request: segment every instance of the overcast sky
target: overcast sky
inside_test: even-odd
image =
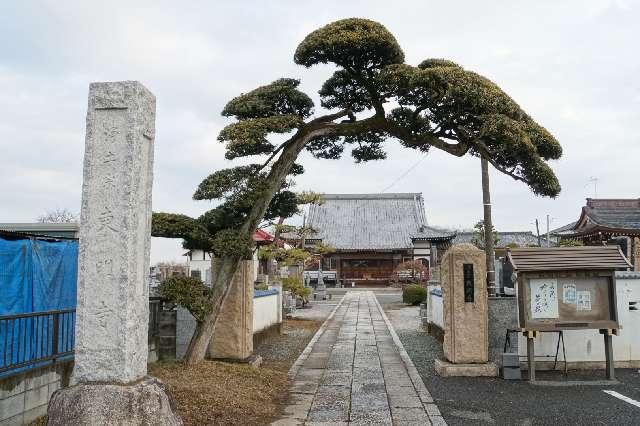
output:
[[[78,1],[3,1],[0,7],[0,222],[30,222],[48,209],[63,208],[79,211],[88,84],[93,81],[139,80],[157,96],[157,113],[153,200],[154,211],[180,212],[196,216],[211,207],[211,203],[191,200],[195,187],[207,174],[231,164],[223,158],[224,146],[216,141],[217,132],[229,121],[219,115],[225,103],[236,95],[283,76],[302,79],[301,87],[317,101],[317,91],[331,72],[330,66],[305,69],[292,63],[295,47],[310,31],[337,19],[360,16],[381,22],[393,33],[404,50],[407,62],[414,65],[427,58],[448,58],[493,80],[560,141],[565,151],[562,159],[552,163],[564,190],[556,200],[535,197],[525,185],[493,172],[494,222],[498,230],[534,230],[533,219],[551,215],[553,228],[577,219],[585,197],[595,195],[591,177],[597,178],[598,197],[640,197],[640,176],[640,53],[639,3],[620,1],[379,1],[300,1],[104,2]],[[299,188],[328,193],[375,193],[392,185],[386,192],[423,192],[430,225],[467,229],[482,217],[479,159],[454,157],[434,150],[425,157],[389,142],[387,161],[355,165],[348,155],[343,160],[316,160],[304,154],[305,175],[296,179]],[[180,242],[154,239],[151,262],[181,258]]]

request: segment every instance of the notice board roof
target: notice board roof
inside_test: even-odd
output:
[[[538,247],[524,248],[512,248],[508,253],[508,258],[514,269],[520,272],[531,271],[572,270],[626,270],[632,266],[624,256],[617,245],[610,246],[586,246],[542,248]]]

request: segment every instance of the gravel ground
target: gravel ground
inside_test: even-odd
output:
[[[640,425],[640,408],[605,394],[603,389],[610,389],[636,400],[640,400],[640,374],[638,370],[616,369],[616,377],[621,383],[617,385],[556,387],[534,386],[525,381],[507,381],[497,378],[442,378],[436,375],[434,369],[434,360],[442,355],[441,344],[423,330],[419,322],[419,308],[394,303],[383,306],[404,346],[449,425],[483,425],[487,424],[510,425],[585,425],[589,424],[618,425]],[[601,376],[602,372],[587,372],[573,372],[575,377],[584,379],[589,375]]]
[[[268,368],[277,369],[281,371],[288,371],[291,366],[302,352],[326,318],[327,318],[336,306],[339,300],[334,298],[333,300],[323,301],[312,301],[304,308],[297,309],[292,316],[283,322],[282,334],[269,337],[254,347],[254,353],[263,357],[263,367]]]
[[[298,308],[290,317],[294,319],[305,319],[319,321],[324,321],[338,304],[342,296],[334,296],[332,300],[320,301],[310,301],[305,308]]]
[[[263,361],[262,367],[267,368],[276,369],[282,371],[288,371],[307,345],[322,323],[321,321],[296,319],[288,319],[284,321],[282,334],[270,337],[259,344],[254,348],[254,354],[262,356]]]

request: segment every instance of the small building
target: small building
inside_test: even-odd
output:
[[[212,264],[212,253],[210,253],[200,249],[193,249],[183,254],[187,257],[188,269],[187,274],[192,277],[198,278],[208,285],[211,285],[212,281],[212,272],[211,268]],[[274,237],[264,230],[258,229],[254,234],[253,239],[257,246],[266,245],[273,242]],[[255,276],[258,274],[259,263],[257,259],[257,255],[254,252],[254,259],[256,267]]]
[[[387,285],[392,281],[394,272],[402,262],[418,260],[428,268],[437,263],[439,258],[438,246],[442,253],[456,234],[427,226],[423,197],[421,193],[383,193],[381,194],[324,194],[322,203],[314,204],[310,206],[306,225],[315,230],[316,234],[305,239],[304,246],[311,246],[320,243],[331,247],[336,251],[323,258],[322,270],[335,272],[336,282],[343,286],[364,286]]]
[[[619,245],[623,253],[630,261],[636,271],[640,270],[640,198],[632,199],[602,199],[586,198],[586,205],[582,209],[579,217],[576,222],[549,232],[561,240],[578,240],[587,245],[600,245],[615,244]]]

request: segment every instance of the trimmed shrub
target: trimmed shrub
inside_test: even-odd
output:
[[[311,289],[309,287],[305,287],[301,279],[294,277],[287,277],[282,279],[283,290],[292,292],[291,293],[295,296],[301,299],[303,306],[307,304],[311,293]]]
[[[212,289],[208,287],[199,279],[193,277],[183,276],[173,276],[163,281],[159,288],[160,293],[164,298],[185,308],[189,311],[198,322],[202,322],[206,316],[211,310],[211,303],[210,298],[212,294]]]
[[[419,285],[415,284],[411,284],[403,287],[403,303],[409,304],[414,306],[418,305],[426,300],[427,294],[427,289]]]

